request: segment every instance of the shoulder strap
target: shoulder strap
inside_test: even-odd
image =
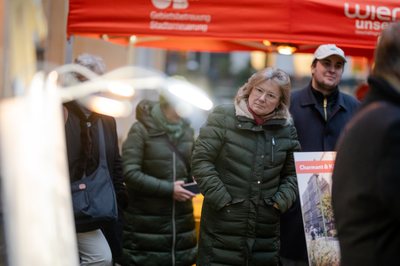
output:
[[[188,171],[189,174],[191,171],[190,163],[188,159],[181,153],[171,141],[168,136],[169,135],[165,135],[167,142],[170,147],[178,156],[185,164]]]
[[[106,145],[104,131],[103,123],[100,117],[97,121],[98,125],[99,143],[99,164],[102,163],[106,162]]]

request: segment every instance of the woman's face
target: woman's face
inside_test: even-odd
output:
[[[281,93],[279,87],[277,83],[270,79],[253,88],[249,96],[248,102],[251,109],[256,115],[260,116],[264,116],[272,112],[279,106],[281,97]]]
[[[177,123],[179,122],[181,118],[177,113],[174,107],[170,106],[168,106],[163,108],[162,109],[163,113],[167,120],[171,123]]]

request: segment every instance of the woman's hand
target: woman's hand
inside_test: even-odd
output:
[[[174,189],[173,196],[174,200],[183,202],[191,199],[195,196],[195,194],[183,188],[182,186],[184,183],[184,181],[175,181],[174,185]]]

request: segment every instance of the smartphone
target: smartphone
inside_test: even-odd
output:
[[[200,191],[198,186],[196,182],[192,182],[190,183],[186,183],[182,185],[183,189],[184,187],[185,189],[190,191],[195,194],[200,194]]]

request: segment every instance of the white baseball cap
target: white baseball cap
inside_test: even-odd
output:
[[[344,62],[348,62],[347,61],[345,57],[344,51],[335,45],[333,44],[323,44],[318,47],[314,53],[314,59],[316,59],[320,60],[328,57],[332,55],[336,55],[341,57],[344,61]]]

